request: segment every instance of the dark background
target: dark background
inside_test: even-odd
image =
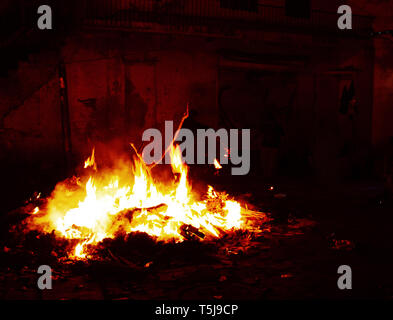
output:
[[[352,259],[362,265],[369,263],[360,273],[388,266],[384,258],[391,254],[392,144],[388,144],[393,135],[393,35],[393,2],[386,0],[359,0],[345,2],[353,8],[353,30],[339,30],[337,26],[339,1],[175,0],[120,0],[46,1],[53,9],[53,30],[37,30],[39,1],[9,1],[0,3],[0,153],[2,201],[1,214],[5,216],[36,191],[50,191],[56,182],[74,173],[74,169],[89,155],[93,146],[98,146],[98,154],[105,158],[105,148],[133,142],[139,146],[143,130],[153,127],[162,129],[165,120],[179,121],[188,103],[197,112],[196,121],[212,128],[251,128],[252,150],[251,173],[246,177],[222,176],[219,182],[229,190],[253,194],[255,203],[261,204],[272,201],[271,209],[285,220],[292,211],[312,214],[323,226],[323,234],[339,233],[342,239],[354,239],[367,247]],[[281,204],[264,193],[271,183],[290,198]],[[363,297],[374,284],[371,279],[359,295]],[[388,297],[393,293],[387,289],[381,292],[370,295]],[[268,143],[265,137],[273,133],[275,144]]]

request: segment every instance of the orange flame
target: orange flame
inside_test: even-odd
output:
[[[93,167],[94,170],[97,171],[97,168],[95,160],[95,147],[94,149],[93,147],[91,156],[87,158],[84,164],[84,167],[85,169],[89,167]]]
[[[222,168],[222,167],[218,160],[216,158],[214,161],[214,165],[217,170],[223,169]]]
[[[188,168],[183,162],[180,147],[171,148],[172,170],[176,178],[171,182],[156,181],[151,175],[150,170],[140,158],[136,158],[132,166],[119,163],[118,168],[114,170],[99,172],[84,178],[63,181],[57,185],[48,201],[45,209],[35,209],[35,214],[30,216],[27,225],[28,229],[37,229],[43,232],[55,232],[58,236],[75,240],[76,244],[69,257],[75,259],[85,259],[89,257],[88,245],[95,245],[106,238],[114,238],[120,232],[130,233],[138,231],[145,232],[160,241],[171,241],[180,242],[187,239],[187,233],[197,230],[196,235],[202,235],[205,239],[218,237],[224,232],[244,227],[245,220],[242,212],[251,212],[243,208],[240,203],[232,199],[225,193],[216,191],[210,185],[207,193],[200,201],[192,191],[187,178]],[[85,167],[93,166],[95,169],[94,148],[91,156],[85,163]]]

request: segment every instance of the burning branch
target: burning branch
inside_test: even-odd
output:
[[[184,114],[173,139],[171,143],[167,148],[159,161],[150,165],[150,168],[153,168],[164,159],[165,155],[173,149],[173,145],[176,140],[185,120],[189,117],[189,106],[187,103],[186,112],[185,114]]]
[[[186,239],[191,240],[195,238],[195,236],[200,237],[198,238],[204,239],[205,238],[205,234],[199,231],[199,229],[194,227],[191,225],[185,225],[185,224],[181,226],[181,235],[185,237]]]

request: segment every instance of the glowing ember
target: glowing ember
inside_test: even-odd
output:
[[[180,147],[173,147],[170,151],[174,180],[169,182],[157,181],[152,177],[150,170],[140,158],[136,159],[132,166],[119,163],[117,170],[97,170],[95,159],[94,148],[90,157],[86,160],[84,168],[93,167],[96,171],[88,177],[69,179],[58,184],[49,199],[45,208],[35,208],[27,222],[27,230],[37,229],[42,232],[50,232],[55,231],[58,236],[74,240],[76,244],[69,258],[83,259],[88,257],[87,245],[95,245],[106,238],[115,238],[118,233],[144,232],[160,241],[183,241],[191,235],[201,239],[207,239],[217,237],[228,231],[245,227],[245,213],[249,215],[251,211],[241,207],[240,203],[232,199],[225,193],[215,191],[213,187],[209,186],[207,194],[201,200],[193,194],[187,178],[188,169],[182,160]]]

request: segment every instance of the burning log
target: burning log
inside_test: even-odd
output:
[[[204,239],[205,238],[205,234],[200,231],[199,230],[199,229],[191,225],[189,225],[183,224],[180,229],[182,229],[181,230],[180,234],[189,240],[195,239],[195,237],[200,237],[198,238]]]
[[[166,221],[166,220],[170,219],[170,217],[162,214],[161,213],[166,211],[168,207],[169,206],[165,204],[161,204],[153,207],[139,208],[134,208],[129,210],[125,210],[122,215],[125,217],[131,222],[134,215],[137,214],[142,213],[140,212],[145,211],[150,214],[154,214]]]
[[[130,172],[120,166],[118,170],[93,173],[86,172],[86,179],[76,178],[66,180],[58,184],[50,198],[45,199],[45,206],[30,206],[28,219],[25,225],[27,230],[39,230],[47,233],[56,231],[67,239],[73,239],[78,243],[68,255],[74,259],[84,259],[89,256],[90,247],[95,247],[106,238],[112,239],[119,235],[123,235],[138,232],[147,234],[157,241],[169,242],[174,240],[178,242],[187,239],[203,239],[207,236],[219,237],[230,230],[242,228],[245,223],[242,217],[242,206],[240,202],[230,198],[226,192],[216,192],[212,186],[208,186],[208,191],[205,197],[196,197],[187,179],[188,168],[182,161],[180,146],[171,146],[172,173],[178,177],[169,184],[165,181],[155,181],[150,172],[151,166],[148,170],[141,158],[134,159],[132,173],[134,177],[133,183],[122,184],[122,177],[128,177]],[[94,169],[95,155],[93,150],[91,156],[86,160],[84,167]],[[200,229],[192,225],[202,225]]]

